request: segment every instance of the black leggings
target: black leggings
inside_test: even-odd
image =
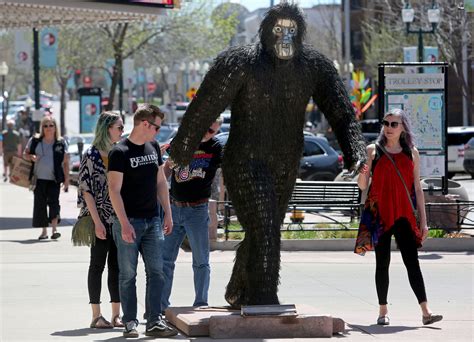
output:
[[[378,298],[380,305],[387,305],[387,296],[389,284],[389,270],[390,258],[391,236],[394,235],[401,253],[402,258],[407,270],[410,284],[417,298],[419,303],[427,301],[424,283],[418,259],[418,254],[417,247],[413,232],[411,230],[410,223],[405,219],[398,219],[390,230],[382,235],[377,246],[375,247],[376,261],[376,268],[375,279]]]
[[[90,248],[90,264],[88,274],[88,289],[90,301],[90,304],[100,304],[100,298],[102,283],[102,276],[106,261],[108,266],[108,285],[111,301],[116,303],[120,302],[119,289],[119,284],[118,280],[119,272],[117,256],[117,249],[112,236],[112,235],[107,228],[107,236],[106,240],[96,239],[95,245]]]

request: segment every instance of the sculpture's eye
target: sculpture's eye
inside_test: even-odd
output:
[[[296,33],[296,28],[290,28],[289,32],[292,34]]]
[[[282,28],[279,26],[275,26],[274,30],[275,30],[276,33],[281,33],[282,32]]]

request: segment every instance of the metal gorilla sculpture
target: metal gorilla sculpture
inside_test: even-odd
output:
[[[284,3],[271,8],[264,17],[259,30],[260,41],[256,44],[230,48],[217,57],[185,114],[178,132],[171,145],[171,158],[175,164],[187,165],[206,130],[227,106],[231,106],[231,128],[224,155],[223,170],[226,186],[239,220],[245,231],[245,237],[238,248],[232,275],[226,290],[225,298],[231,306],[267,304],[278,304],[278,292],[280,261],[280,230],[295,181],[304,143],[303,132],[306,106],[311,97],[325,114],[338,139],[344,155],[346,165],[354,168],[357,161],[365,162],[365,146],[354,113],[343,84],[330,60],[302,42],[306,29],[305,21],[297,6]]]

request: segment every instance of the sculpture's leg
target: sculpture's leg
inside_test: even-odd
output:
[[[231,169],[224,167],[224,177],[228,191],[239,220],[245,231],[245,237],[237,250],[235,263],[232,275],[226,291],[225,299],[234,307],[251,304],[279,304],[277,293],[279,280],[280,258],[280,217],[277,198],[274,185],[274,179],[269,169],[262,164],[254,163],[239,166],[233,165]]]

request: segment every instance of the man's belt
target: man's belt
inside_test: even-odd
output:
[[[198,205],[203,204],[208,202],[208,198],[204,198],[196,201],[191,202],[179,201],[172,199],[171,198],[171,203],[176,206],[179,207],[193,207]]]

